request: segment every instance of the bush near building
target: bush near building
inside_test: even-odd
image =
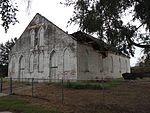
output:
[[[122,74],[123,78],[129,80],[134,80],[138,78],[142,79],[142,78],[146,77],[150,77],[150,67],[146,66],[148,67],[144,67],[136,66],[131,68],[131,73],[126,73]]]

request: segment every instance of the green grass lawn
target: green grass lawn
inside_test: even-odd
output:
[[[81,81],[69,82],[71,81],[65,82],[64,81],[63,86],[67,88],[80,89],[108,89],[113,87],[117,85],[119,85],[123,82],[121,80],[117,79],[115,80],[107,81],[103,82],[89,81]]]
[[[14,96],[7,96],[5,97],[0,97],[0,111],[6,110],[11,111],[17,111],[17,113],[19,112],[22,113],[61,113],[61,112],[54,110],[52,110],[50,111],[45,108],[39,107],[41,106],[33,105],[32,105],[28,102],[22,99],[18,98]]]

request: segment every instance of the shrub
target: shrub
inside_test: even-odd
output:
[[[150,73],[144,73],[138,72],[140,73],[123,73],[122,75],[125,80],[134,80],[138,78],[142,79],[142,78],[146,77],[150,77]]]
[[[86,82],[88,83],[84,82],[73,82],[67,81],[69,82],[64,83],[64,86],[67,88],[80,89],[102,89],[102,87],[101,83],[90,83]]]
[[[63,86],[67,88],[80,89],[107,89],[119,84],[120,84],[120,81],[115,80],[109,81],[105,82],[107,81],[103,82],[99,82],[93,81],[94,82],[90,81],[80,81],[72,82],[68,80],[68,81],[63,83]]]
[[[133,73],[123,73],[122,75],[125,80],[135,80],[136,78],[131,74]]]

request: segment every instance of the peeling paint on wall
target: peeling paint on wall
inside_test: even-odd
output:
[[[130,72],[129,58],[109,52],[103,53],[107,54],[104,58],[102,53],[96,50],[91,46],[87,44],[83,44],[79,43],[74,38],[63,31],[44,17],[38,14],[37,14],[30,23],[20,37],[13,48],[10,53],[9,68],[9,77],[18,78],[18,79],[23,78],[32,78],[59,79],[94,79],[98,78],[100,79],[104,77],[107,78],[117,78],[121,77],[121,73]],[[13,65],[15,61],[15,66]]]

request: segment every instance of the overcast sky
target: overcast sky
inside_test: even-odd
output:
[[[35,15],[37,13],[39,13],[44,16],[49,20],[62,29],[62,30],[67,31],[68,31],[68,33],[76,32],[78,30],[77,26],[71,25],[73,26],[67,27],[66,28],[67,24],[68,19],[69,20],[73,13],[73,8],[71,7],[65,7],[59,3],[61,2],[59,1],[65,1],[63,0],[30,0],[32,1],[31,4],[30,14],[28,14],[26,10],[26,6],[24,2],[25,0],[17,0],[15,0],[20,2],[18,2],[17,2],[19,7],[19,12],[17,13],[17,17],[19,21],[19,23],[14,26],[10,26],[10,29],[9,29],[7,34],[5,33],[4,28],[0,26],[0,43],[3,43],[15,37],[19,38],[20,36],[23,32],[29,23]],[[140,57],[140,51],[138,50],[134,58],[131,58],[131,66],[133,66],[136,62],[138,57]],[[19,1],[23,1],[21,2]]]

